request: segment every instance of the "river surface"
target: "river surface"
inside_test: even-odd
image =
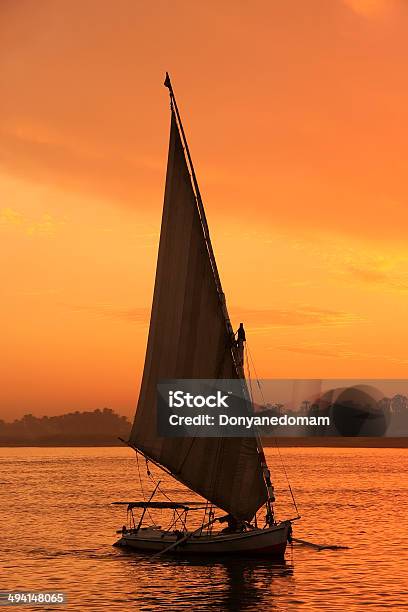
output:
[[[0,448],[0,590],[42,590],[65,591],[68,600],[66,605],[44,608],[28,606],[8,609],[144,611],[281,611],[290,612],[296,610],[344,611],[408,609],[408,451],[404,449],[284,448],[280,450],[302,517],[294,526],[295,537],[323,544],[348,546],[348,549],[319,551],[299,544],[288,547],[285,562],[244,559],[196,559],[164,558],[150,561],[149,557],[111,547],[116,538],[115,530],[125,522],[125,507],[109,505],[114,500],[132,500],[141,498],[139,476],[134,453],[128,448]],[[276,449],[267,449],[267,455],[276,485],[278,518],[294,516],[283,467]],[[162,488],[176,501],[186,495],[178,484],[160,475]],[[152,491],[154,481],[147,475],[144,461],[139,466],[145,496]],[[155,467],[152,476],[160,477]]]

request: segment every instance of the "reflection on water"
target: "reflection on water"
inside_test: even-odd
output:
[[[212,561],[208,559],[189,559],[168,558],[163,561],[150,562],[146,557],[133,553],[127,553],[126,572],[130,583],[140,583],[134,598],[138,605],[136,609],[145,609],[207,610],[244,611],[265,609],[272,606],[275,581],[279,590],[279,578],[291,577],[293,570],[289,562],[272,563],[265,560],[225,558]],[[155,584],[152,590],[153,576]]]
[[[288,548],[285,562],[230,557],[213,559],[166,557],[152,561],[149,556],[114,548],[115,531],[124,521],[124,508],[108,505],[112,501],[139,497],[137,470],[132,452],[125,448],[93,449],[0,449],[0,522],[2,526],[0,545],[0,590],[64,590],[68,596],[67,610],[143,610],[156,612],[161,610],[292,611],[300,609],[326,611],[404,609],[408,594],[402,578],[408,551],[408,535],[405,527],[408,507],[406,475],[408,456],[404,449],[282,449],[303,518],[295,527],[295,536],[321,543],[351,546],[350,550],[318,551],[297,545]],[[274,451],[268,450],[269,461],[275,477],[279,502],[277,508],[279,518],[293,514],[279,460]],[[182,499],[185,494],[177,484],[161,476],[173,499]],[[143,488],[148,495],[153,487],[147,475],[143,474]]]

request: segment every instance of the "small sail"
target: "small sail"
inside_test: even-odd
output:
[[[160,242],[147,350],[137,410],[129,443],[166,468],[180,481],[202,496],[239,519],[250,520],[266,499],[266,492],[255,438],[161,438],[157,436],[156,419],[157,382],[167,379],[229,379],[238,377],[231,351],[231,338],[227,330],[225,317],[210,260],[176,119],[172,109],[170,141]]]

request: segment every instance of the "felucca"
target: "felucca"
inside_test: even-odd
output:
[[[231,553],[243,555],[264,554],[276,557],[283,557],[291,529],[291,519],[277,522],[274,515],[274,494],[269,471],[259,436],[236,438],[162,438],[157,434],[156,413],[157,384],[163,379],[241,379],[245,388],[244,359],[245,334],[243,325],[234,333],[228,313],[211,242],[203,204],[189,149],[168,73],[164,85],[170,91],[171,125],[163,213],[151,318],[141,389],[136,413],[128,444],[141,456],[161,468],[204,500],[191,502],[167,501],[153,501],[153,496],[160,490],[158,483],[149,500],[115,503],[126,504],[130,522],[119,531],[121,536],[116,545],[154,553],[211,554],[221,555]],[[144,524],[146,514],[150,517],[157,510],[174,512],[168,528]],[[187,528],[187,513],[201,511],[205,514],[200,526],[195,531]],[[260,525],[259,514],[264,506],[264,525]],[[135,511],[142,513],[139,519],[133,515]],[[219,522],[221,529],[213,528]],[[228,514],[216,516],[221,511]]]

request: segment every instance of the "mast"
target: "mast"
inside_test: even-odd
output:
[[[267,508],[267,522],[271,525],[274,521],[273,501],[275,501],[274,492],[274,488],[272,484],[270,471],[267,464],[262,442],[258,429],[255,427],[255,431],[258,451],[264,480],[267,493],[267,500],[266,504]],[[237,342],[236,353],[237,357],[236,362],[238,366],[240,376],[245,381],[244,357],[244,346],[246,341],[246,337],[243,323],[240,323],[240,326],[237,332]],[[246,381],[245,383],[245,389],[249,402],[251,399],[247,388]]]
[[[187,159],[192,181],[193,188],[208,254],[228,334],[231,340],[231,351],[238,377],[242,380],[243,392],[250,402],[250,397],[246,382],[244,366],[244,342],[246,341],[243,323],[241,323],[237,333],[237,339],[235,342],[235,335],[227,309],[225,295],[223,291],[216,261],[212,246],[208,224],[202,199],[193,163],[184,129],[168,71],[163,85],[169,90],[171,108],[175,113]],[[255,429],[257,446],[267,495],[267,522],[271,524],[274,520],[273,503],[275,501],[274,492],[274,488],[271,482],[270,470],[269,470],[264,452],[261,438],[258,431]]]

